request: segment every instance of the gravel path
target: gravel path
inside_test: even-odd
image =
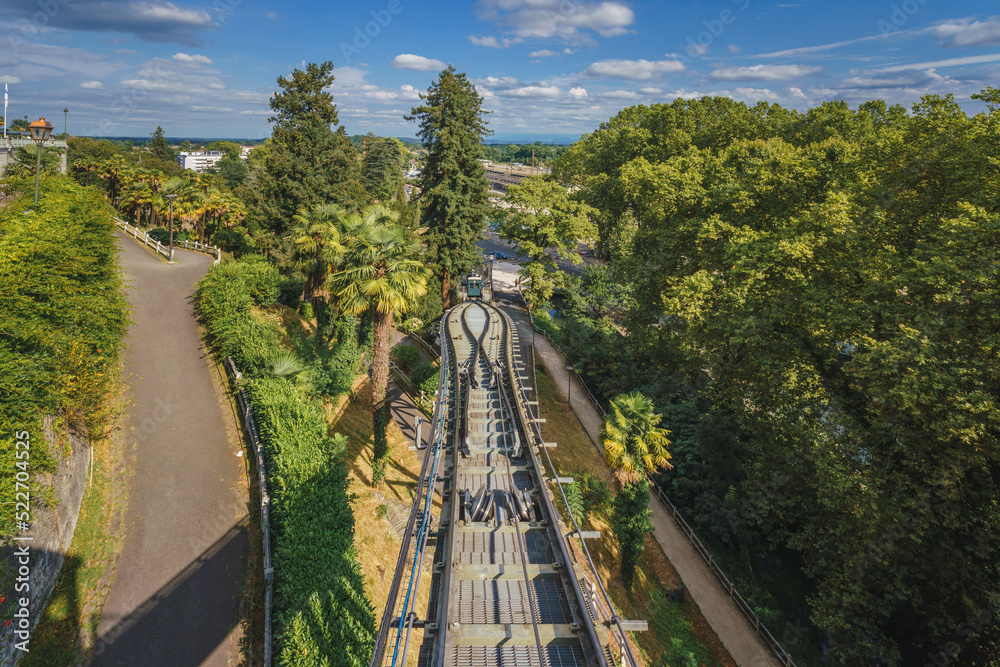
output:
[[[126,419],[127,457],[130,476],[123,543],[98,628],[99,638],[91,664],[110,667],[173,667],[222,666],[239,663],[240,596],[247,556],[245,484],[239,446],[228,439],[225,419],[201,341],[192,301],[196,282],[205,274],[213,261],[208,256],[179,250],[175,254],[176,264],[171,266],[120,234],[121,260],[130,284],[128,297],[133,309],[123,373],[130,397]]]

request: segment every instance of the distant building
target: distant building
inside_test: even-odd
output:
[[[246,160],[248,158],[249,154],[256,146],[250,145],[241,146],[242,151],[240,156],[242,160]]]
[[[181,152],[177,158],[178,163],[184,168],[192,170],[198,173],[203,173],[213,166],[226,156],[225,152],[220,151],[193,151],[189,152]]]

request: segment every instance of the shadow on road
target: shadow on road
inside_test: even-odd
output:
[[[204,663],[219,645],[223,644],[242,616],[232,609],[240,600],[219,600],[203,594],[217,589],[219,581],[239,575],[229,571],[227,565],[241,560],[240,556],[246,551],[247,533],[245,521],[241,521],[129,615],[119,620],[113,628],[97,640],[90,666],[123,667],[141,665],[148,667],[196,667]],[[206,617],[206,611],[217,619],[231,619],[226,623],[215,622],[203,627],[189,627],[183,636],[165,637],[164,633],[184,625],[184,619]],[[213,606],[212,610],[205,610],[205,606]]]

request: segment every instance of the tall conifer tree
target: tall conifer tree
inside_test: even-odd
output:
[[[419,136],[429,151],[422,174],[423,223],[429,229],[425,237],[440,276],[442,300],[446,309],[450,306],[450,292],[453,282],[475,265],[480,254],[477,243],[483,234],[490,209],[488,200],[489,186],[481,162],[483,139],[490,135],[481,106],[483,100],[465,74],[456,73],[454,66],[449,66],[420,98],[426,103],[414,108],[406,120],[417,120],[420,124]]]

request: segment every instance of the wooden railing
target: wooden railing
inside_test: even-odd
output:
[[[142,230],[118,218],[115,218],[116,225],[126,233],[169,260],[171,259],[169,247],[164,245]],[[221,259],[221,249],[216,246],[211,246],[196,242],[184,241],[175,243],[175,247],[182,247],[186,249],[213,255],[215,258],[214,264],[218,264]]]

